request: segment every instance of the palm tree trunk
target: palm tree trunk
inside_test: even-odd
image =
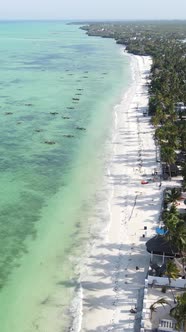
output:
[[[172,291],[171,280],[170,276],[168,276],[169,286],[173,299],[174,303],[176,303],[176,301],[173,290]],[[186,331],[185,330],[185,332],[186,332]]]
[[[185,278],[186,276],[186,275],[185,271],[186,273],[185,268],[185,261],[184,252],[183,254],[182,250],[180,254],[182,258],[181,262],[182,260],[182,267],[184,275]]]
[[[168,164],[169,176],[171,181],[171,171],[170,164]]]
[[[172,287],[170,287],[171,292],[173,299],[175,305],[177,303],[176,300],[174,293],[172,289]],[[186,332],[186,331],[185,330],[185,332]]]

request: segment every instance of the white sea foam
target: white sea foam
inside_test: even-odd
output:
[[[75,272],[78,277],[77,285],[75,291],[74,298],[71,305],[70,312],[72,319],[72,323],[70,331],[76,332],[80,332],[83,318],[83,280],[86,280],[87,273],[89,273],[89,268],[91,271],[91,267],[88,266],[87,261],[90,255],[99,241],[105,239],[107,242],[107,239],[112,222],[112,202],[114,194],[114,180],[112,177],[112,171],[111,166],[113,161],[112,159],[115,154],[117,140],[119,121],[118,113],[121,109],[125,108],[127,110],[128,103],[131,101],[131,96],[133,93],[134,85],[136,84],[135,79],[135,65],[136,65],[135,61],[131,60],[132,78],[132,82],[127,90],[125,90],[121,99],[120,102],[113,107],[113,126],[111,134],[106,144],[105,171],[105,176],[106,180],[103,184],[104,188],[100,188],[100,194],[99,192],[99,188],[96,194],[97,196],[96,208],[99,210],[99,215],[102,213],[108,214],[107,215],[105,224],[100,222],[99,218],[93,218],[93,220],[90,224],[89,234],[90,236],[83,255],[77,258],[71,257],[74,262],[76,266]]]
[[[71,329],[70,327],[70,331],[76,332],[80,332],[81,330],[82,321],[83,313],[83,288],[81,284],[81,282],[80,281],[77,285],[75,292],[76,293],[71,305],[70,312],[72,319],[73,319]]]

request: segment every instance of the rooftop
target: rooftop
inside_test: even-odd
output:
[[[174,257],[175,255],[179,256],[177,248],[171,243],[168,241],[164,235],[157,235],[155,236],[146,242],[146,247],[148,252],[151,253],[159,255],[163,255],[171,257],[171,256]]]

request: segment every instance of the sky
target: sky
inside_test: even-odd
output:
[[[111,19],[125,20],[132,19],[186,19],[186,0],[5,0],[0,0],[0,19],[67,19],[65,20],[73,19],[82,20],[95,19],[99,20],[106,19],[110,20]]]

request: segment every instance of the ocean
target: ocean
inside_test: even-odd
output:
[[[103,187],[111,153],[109,145],[114,129],[114,107],[130,84],[131,80],[130,58],[124,55],[121,46],[116,45],[114,40],[89,37],[76,25],[69,25],[64,22],[0,22],[0,143],[0,307],[0,327],[2,332],[28,332],[41,331],[49,332],[68,331],[73,319],[77,322],[77,331],[79,331],[78,306],[76,299],[80,291],[79,282],[83,268],[83,262],[94,239],[100,231],[106,228],[109,221],[107,217],[107,201],[109,193]]]

